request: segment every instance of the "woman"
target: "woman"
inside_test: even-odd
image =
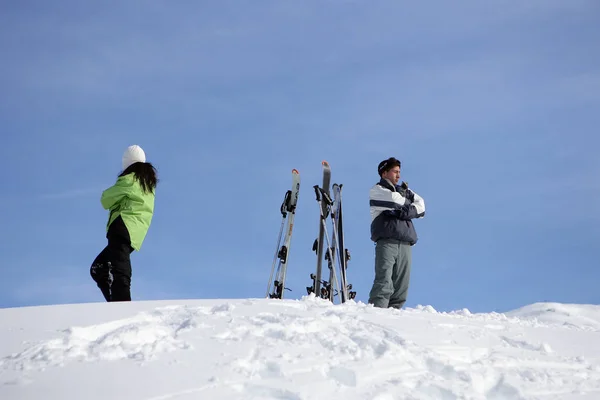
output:
[[[135,250],[139,251],[149,228],[154,212],[155,189],[158,181],[155,167],[151,163],[147,163],[145,154],[141,147],[134,145],[128,147],[123,156],[123,171],[119,176],[115,184],[102,193],[101,201],[103,208],[110,211],[107,226],[107,234],[108,244],[93,262],[90,271],[92,277],[108,302],[123,301],[131,301],[130,289],[132,272],[130,258],[130,254]]]

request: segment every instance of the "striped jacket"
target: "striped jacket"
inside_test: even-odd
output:
[[[370,189],[370,197],[371,231],[371,238],[375,243],[380,239],[396,239],[414,246],[418,239],[412,220],[416,218],[422,218],[425,213],[425,207],[424,200],[418,195],[409,189],[401,186],[394,186],[387,179],[382,179]]]

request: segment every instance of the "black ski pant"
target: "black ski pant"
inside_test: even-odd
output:
[[[111,224],[107,233],[108,244],[98,255],[93,262],[90,269],[90,273],[92,278],[97,284],[107,302],[127,301],[131,301],[130,289],[132,272],[130,255],[134,249],[130,246],[130,237],[127,229],[120,215]]]

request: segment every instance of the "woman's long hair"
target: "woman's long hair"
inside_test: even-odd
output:
[[[145,162],[136,162],[124,170],[119,176],[124,176],[134,172],[136,178],[140,184],[144,193],[153,193],[155,189],[158,182],[157,173],[156,169],[151,163]]]

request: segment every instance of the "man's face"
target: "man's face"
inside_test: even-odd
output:
[[[397,185],[399,181],[400,177],[400,168],[399,166],[395,166],[395,167],[388,171],[383,173],[382,177],[389,180],[390,181],[395,185]]]

